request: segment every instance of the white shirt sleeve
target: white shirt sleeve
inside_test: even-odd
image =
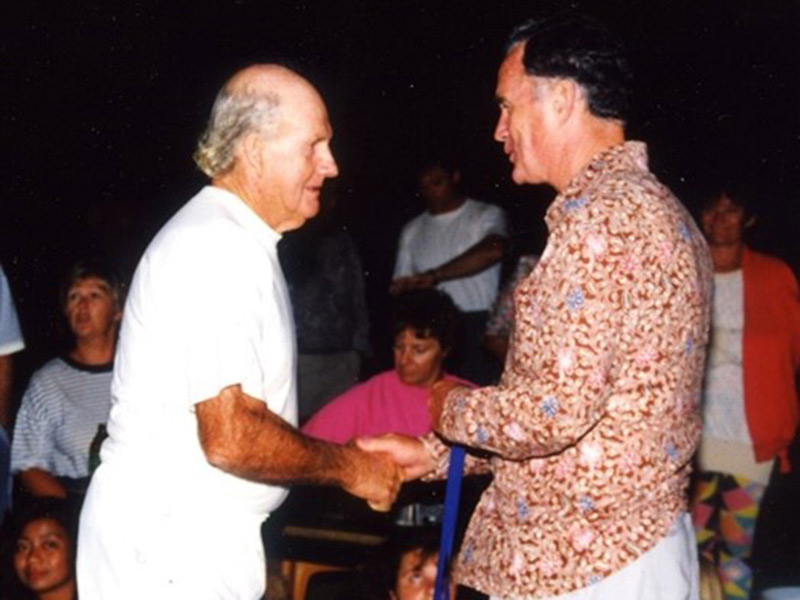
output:
[[[174,306],[184,336],[189,398],[195,403],[216,397],[223,388],[238,384],[248,393],[257,397],[262,395],[261,380],[253,375],[260,372],[254,341],[255,329],[262,325],[257,317],[261,314],[261,321],[274,305],[269,299],[259,299],[257,292],[249,283],[246,258],[240,259],[234,251],[226,256],[207,256],[205,260],[197,260],[193,264],[203,266],[191,274],[187,283],[184,310]]]
[[[508,237],[508,226],[505,212],[499,207],[492,205],[488,205],[482,213],[480,217],[479,224],[480,230],[483,232],[482,239],[490,235],[499,235],[504,237]]]
[[[44,395],[39,377],[35,372],[24,394],[16,419],[11,451],[11,470],[15,473],[32,468],[40,468],[52,472],[50,461],[54,427],[49,410],[59,403],[59,398],[49,398]]]
[[[7,280],[2,267],[0,267],[0,355],[6,355],[14,353],[24,348],[24,342],[21,333],[16,311]]]
[[[398,243],[398,248],[393,276],[394,279],[414,274],[412,261],[412,257],[409,245],[410,232],[409,228],[410,223],[403,228]]]

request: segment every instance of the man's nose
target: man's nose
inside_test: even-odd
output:
[[[494,140],[503,143],[506,139],[508,135],[507,118],[505,112],[501,112],[496,126],[494,132]]]
[[[327,178],[333,178],[337,177],[339,173],[338,166],[335,159],[330,151],[329,151],[322,161],[320,166],[320,170],[323,176]]]

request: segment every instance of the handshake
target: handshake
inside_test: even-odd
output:
[[[363,498],[373,510],[385,512],[389,511],[400,490],[402,483],[419,478],[433,471],[436,466],[427,446],[421,439],[405,435],[391,433],[379,436],[355,438],[348,445],[352,459],[347,477],[343,484],[344,489],[355,496]],[[454,386],[454,382],[443,381],[433,385],[429,402],[429,409],[433,429],[438,429],[444,399]]]

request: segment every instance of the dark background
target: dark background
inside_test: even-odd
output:
[[[0,11],[2,178],[0,182],[0,258],[12,284],[29,349],[20,356],[22,386],[31,370],[58,350],[57,283],[63,267],[89,251],[112,255],[129,273],[157,228],[205,182],[190,160],[194,142],[202,129],[216,91],[235,69],[253,62],[281,60],[298,69],[319,87],[329,106],[335,133],[333,149],[342,171],[337,186],[345,220],[362,252],[373,324],[380,340],[397,235],[402,224],[422,209],[414,194],[418,158],[445,139],[461,154],[467,193],[506,207],[515,230],[541,236],[541,218],[551,192],[543,188],[512,186],[505,157],[491,137],[498,111],[492,98],[502,43],[511,26],[528,16],[571,6],[601,17],[626,39],[637,79],[629,136],[649,142],[652,168],[691,207],[695,206],[707,181],[718,174],[748,183],[760,215],[752,243],[797,265],[800,261],[798,194],[800,179],[800,2],[786,0],[541,2],[506,1],[362,0],[277,2],[241,0],[215,3],[147,2],[7,2]]]

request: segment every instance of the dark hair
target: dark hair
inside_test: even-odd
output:
[[[393,338],[406,329],[412,329],[418,337],[433,337],[439,342],[443,350],[452,350],[456,338],[458,315],[458,311],[450,297],[445,293],[436,289],[418,289],[401,293],[394,297],[393,316]]]
[[[99,279],[107,283],[111,289],[118,307],[122,308],[124,301],[124,284],[120,274],[113,266],[98,258],[93,257],[80,260],[73,264],[66,273],[59,289],[59,301],[61,308],[65,307],[68,293],[76,282],[91,277]]]
[[[437,528],[412,528],[407,530],[403,529],[398,529],[391,535],[384,548],[382,561],[379,567],[379,585],[385,598],[389,598],[396,585],[397,577],[403,556],[412,551],[421,550],[420,562],[423,563],[439,552],[439,532]]]
[[[27,525],[41,519],[53,519],[67,532],[73,551],[75,547],[77,528],[77,511],[72,503],[60,498],[48,497],[32,498],[26,500],[25,505],[11,515],[11,534],[14,541],[18,539]]]
[[[459,162],[455,157],[448,155],[437,155],[427,157],[419,163],[420,165],[418,172],[421,175],[435,168],[440,168],[449,175],[453,175],[461,170]]]
[[[586,93],[588,108],[593,115],[603,118],[625,120],[629,109],[632,77],[622,43],[605,25],[587,16],[571,14],[563,14],[541,19],[531,19],[516,27],[509,36],[506,46],[507,53],[519,43],[524,43],[523,64],[528,75],[543,77],[558,77],[572,79],[582,87]]]
[[[747,221],[755,216],[755,212],[752,200],[753,190],[746,184],[732,180],[724,183],[716,183],[709,186],[702,195],[701,208],[701,213],[711,209],[722,196],[729,198],[732,204],[742,209],[744,214],[744,220]]]

